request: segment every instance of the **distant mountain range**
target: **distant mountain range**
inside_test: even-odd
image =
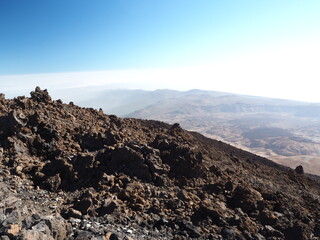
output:
[[[179,123],[182,127],[231,144],[241,148],[269,158],[279,163],[293,167],[301,163],[308,172],[320,175],[320,104],[242,95],[219,92],[198,90],[183,91],[163,90],[150,91],[121,89],[123,90],[107,90],[96,93],[89,99],[76,102],[81,106],[101,108],[108,114],[113,114],[123,117],[161,120],[170,123]]]

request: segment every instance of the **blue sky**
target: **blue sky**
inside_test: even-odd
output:
[[[145,74],[144,70],[148,71],[149,77],[135,86],[139,87],[146,83],[155,82],[153,88],[192,88],[199,88],[296,99],[302,83],[308,83],[310,88],[304,90],[306,97],[310,96],[320,74],[318,70],[320,33],[320,1],[276,0],[144,0],[27,0],[0,0],[0,87],[10,85],[8,76],[26,84],[30,78],[36,79],[35,74],[41,74],[43,86],[50,82],[61,83],[67,81],[60,73],[73,74],[82,82],[100,84],[118,81],[120,82],[139,81]],[[283,87],[279,93],[262,86],[269,83],[278,84]],[[78,72],[94,72],[95,79],[88,77],[81,80]],[[154,80],[152,76],[159,75],[159,71],[163,74],[166,84],[160,85],[161,80]],[[194,79],[188,78],[181,73],[191,68]],[[293,85],[290,94],[284,94],[287,84]],[[163,71],[177,76],[171,80]],[[251,85],[252,89],[241,89],[241,85]],[[316,97],[304,100],[320,101]],[[127,71],[135,71],[135,75],[130,75]],[[101,72],[101,78],[97,77],[96,72]],[[150,69],[154,69],[154,74],[150,73]],[[48,78],[49,73],[56,74]],[[120,75],[112,79],[118,72]],[[72,83],[76,84],[73,78]]]

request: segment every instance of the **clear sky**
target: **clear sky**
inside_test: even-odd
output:
[[[195,88],[320,102],[319,86],[320,75],[320,1],[314,0],[154,0],[0,0],[0,92],[34,89],[34,84],[55,89],[67,87],[98,85],[108,85],[113,87],[154,89],[159,88],[171,88],[183,90]]]

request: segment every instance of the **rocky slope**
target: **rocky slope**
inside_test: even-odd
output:
[[[9,100],[0,95],[0,157],[1,161],[0,182],[0,239],[173,239],[177,240],[192,239],[320,239],[320,183],[304,175],[302,167],[291,170],[266,159],[205,137],[197,133],[185,131],[177,124],[170,125],[162,122],[133,119],[121,119],[113,115],[105,115],[102,111],[77,107],[73,103],[65,104],[59,100],[53,101],[46,90],[37,89],[31,93],[31,98],[19,97]]]
[[[147,91],[141,90],[115,89],[104,90],[100,89],[86,89],[77,89],[70,94],[70,90],[63,95],[58,95],[65,99],[71,99],[83,106],[101,108],[106,112],[124,117],[132,117],[142,119],[152,119],[172,123],[179,122],[183,128],[201,133],[208,137],[220,140],[231,144],[236,147],[246,150],[293,168],[298,165],[303,165],[306,172],[320,175],[320,137],[319,133],[320,123],[320,104],[268,98],[211,91],[197,90],[184,91],[164,90]]]
[[[320,137],[319,133],[320,119],[320,104],[308,103],[285,100],[240,95],[197,90],[192,91],[167,93],[168,94],[157,102],[149,101],[144,101],[147,106],[125,116],[129,117],[151,119],[163,121],[170,123],[179,122],[183,128],[190,130],[199,132],[211,138],[222,140],[240,148],[268,158],[286,166],[293,167],[302,164],[307,172],[320,175]],[[132,90],[128,92],[133,94]]]

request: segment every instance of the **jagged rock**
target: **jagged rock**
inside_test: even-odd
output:
[[[114,200],[110,199],[106,199],[104,202],[103,206],[99,209],[100,214],[104,215],[107,214],[112,214],[119,206],[119,204]]]
[[[225,183],[224,188],[226,191],[233,191],[234,187],[233,183],[230,181],[229,181]]]
[[[51,235],[49,226],[43,221],[42,221],[31,227],[31,229],[25,230],[23,231],[22,236],[26,239],[39,239],[43,240],[45,239],[54,240],[53,236]]]
[[[295,168],[295,172],[298,174],[304,174],[304,170],[302,165],[300,165]]]
[[[200,229],[199,229],[196,227],[190,222],[188,222],[184,220],[181,223],[177,223],[180,225],[180,229],[182,230],[186,230],[187,231],[189,236],[192,238],[199,238],[201,236]]]
[[[61,184],[61,181],[60,174],[56,174],[56,175],[49,177],[44,181],[42,183],[42,187],[43,187],[51,191],[57,191]]]
[[[67,210],[64,215],[66,215],[66,217],[71,218],[71,217],[74,218],[81,218],[82,216],[82,215],[81,211],[76,210],[76,209],[71,208]]]
[[[277,222],[277,218],[275,214],[267,210],[266,211],[262,211],[260,214],[259,218],[260,222],[264,225],[270,225],[272,226],[276,224]]]
[[[50,102],[52,100],[48,93],[47,89],[43,90],[40,89],[40,87],[36,87],[35,90],[30,93],[31,94],[31,98],[36,101],[41,102]]]
[[[17,237],[21,229],[21,227],[17,224],[10,224],[12,225],[8,225],[5,227],[1,228],[1,231],[10,237],[13,238]]]
[[[244,212],[249,213],[255,211],[258,207],[258,202],[264,199],[263,198],[261,194],[261,193],[251,188],[241,186],[237,186],[233,192],[233,196],[230,200],[229,204],[234,207],[240,207]]]
[[[9,215],[6,216],[4,221],[0,224],[3,226],[15,225],[19,223],[20,222],[22,217],[20,212],[16,211],[11,212]]]
[[[68,223],[59,215],[55,216],[51,215],[49,216],[47,216],[43,217],[43,220],[50,230],[50,233],[55,240],[61,240],[68,239],[66,238],[70,235],[71,229],[71,227],[69,223]]]
[[[24,114],[23,112],[14,110],[10,112],[8,116],[9,117],[8,122],[9,120],[9,126],[13,132],[15,131],[19,131],[21,128],[26,126],[27,124],[28,119],[27,118]]]
[[[41,218],[38,214],[32,214],[31,216],[27,216],[23,221],[22,219],[22,227],[25,229],[29,229],[33,226],[37,224]]]
[[[111,159],[108,163],[108,166],[115,170],[113,171],[122,172],[132,177],[137,177],[142,180],[149,181],[153,180],[152,179],[152,174],[149,168],[142,153],[142,152],[136,150],[131,148],[131,147],[126,146],[124,147],[118,148],[114,150],[111,154]]]
[[[74,209],[78,210],[83,214],[87,214],[89,210],[92,206],[92,199],[88,197],[81,199],[80,201],[75,203],[74,205]]]
[[[191,198],[188,196],[188,192],[186,190],[182,190],[178,192],[177,197],[184,201],[187,201]]]
[[[221,233],[223,240],[232,240],[236,239],[243,240],[245,239],[239,231],[235,228],[230,228],[227,227],[223,228],[223,229]]]
[[[278,237],[283,238],[284,234],[279,231],[273,228],[272,226],[266,225],[263,230],[264,231],[264,235],[268,237]]]

